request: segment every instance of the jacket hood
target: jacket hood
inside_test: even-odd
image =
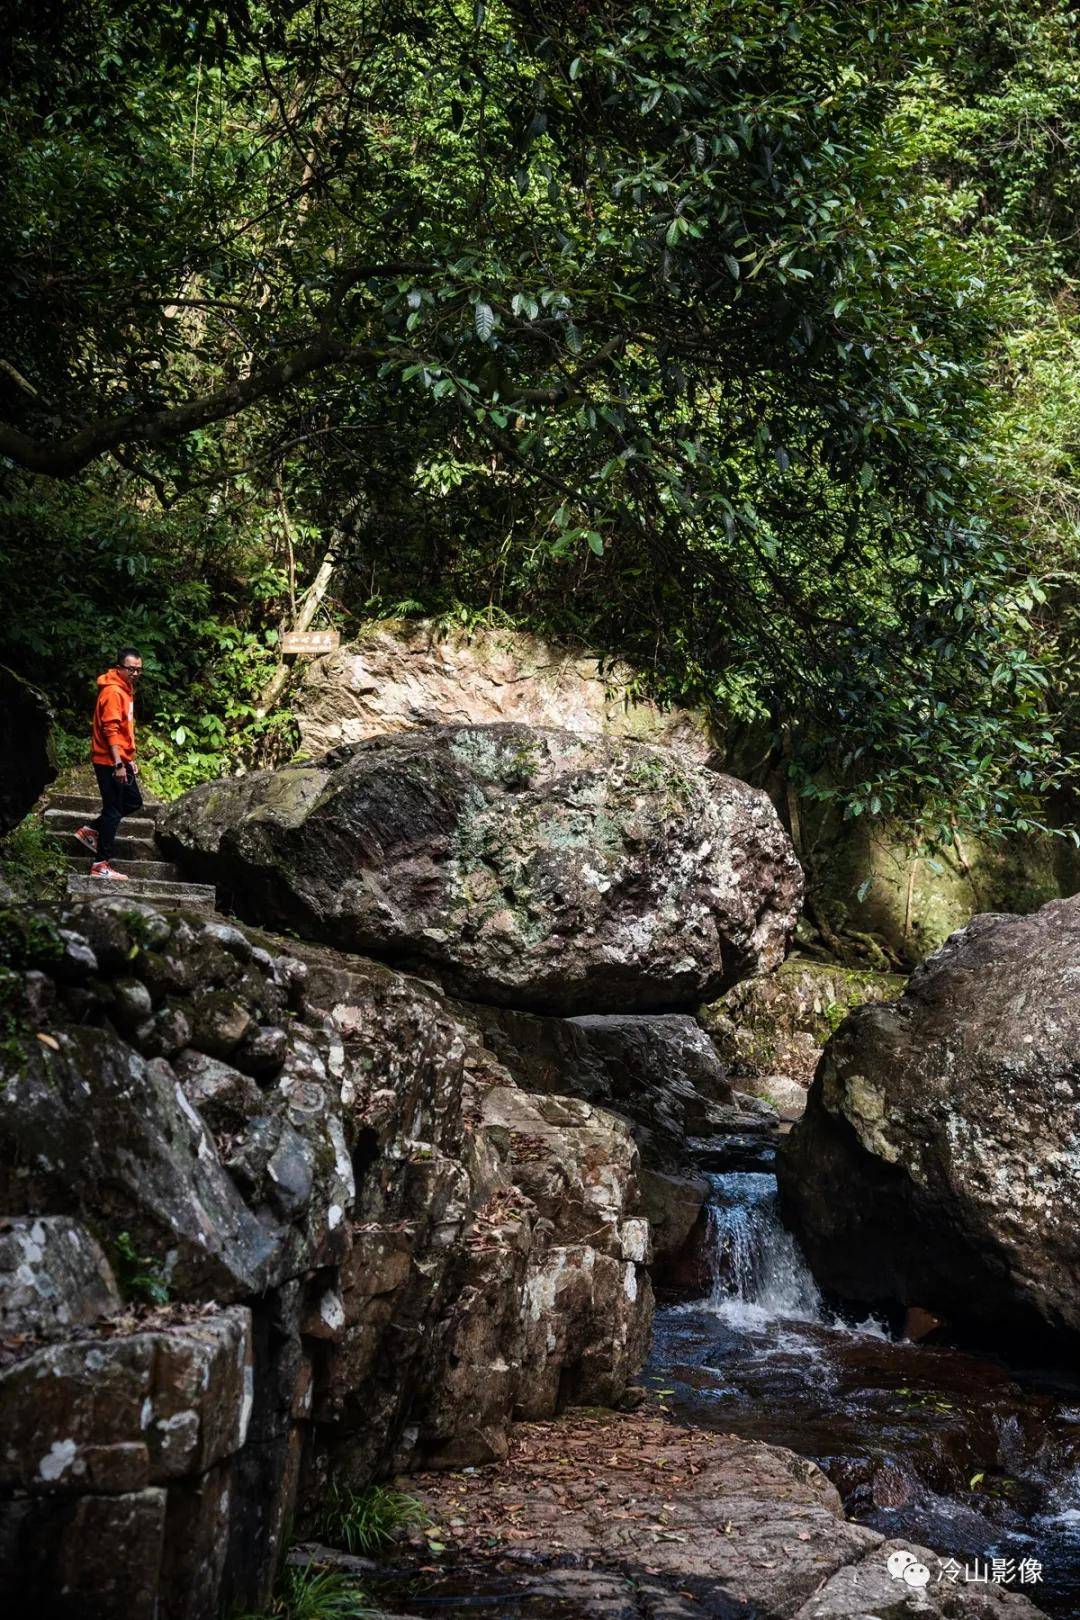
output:
[[[97,677],[97,685],[99,689],[111,685],[118,685],[126,692],[131,692],[131,687],[118,668],[112,667]]]

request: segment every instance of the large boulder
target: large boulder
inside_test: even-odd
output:
[[[375,739],[308,765],[200,786],[170,806],[158,823],[159,839],[172,855],[231,894],[238,908],[313,938],[436,973],[456,991],[481,1000],[564,1012],[633,1011],[689,1006],[782,959],[801,897],[801,870],[767,796],[737,780],[691,766],[667,750],[509,724],[487,726],[435,728]]]
[[[1080,1330],[1080,898],[1050,903],[1030,916],[981,915],[957,933],[918,969],[898,1002],[864,1005],[848,1018],[824,1051],[804,1118],[789,1137],[779,1162],[782,1197],[818,1278],[841,1295],[874,1304],[902,1302],[997,1333],[1030,1328]]]
[[[0,665],[0,837],[23,819],[46,787],[58,775],[58,765],[51,733],[53,715],[46,695],[7,667]]]
[[[662,710],[638,694],[636,674],[629,666],[549,643],[527,631],[478,627],[470,632],[444,629],[430,622],[385,621],[367,626],[359,639],[308,664],[292,702],[304,752],[315,756],[380,735],[432,724],[481,725],[507,720],[530,725],[635,739],[676,748],[683,757],[703,763],[713,750],[703,715],[683,709]]]

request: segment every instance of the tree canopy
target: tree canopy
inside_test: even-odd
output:
[[[0,309],[0,456],[6,458],[5,537],[16,662],[38,661],[56,687],[95,625],[146,636],[175,701],[160,699],[162,727],[195,774],[222,767],[259,721],[255,696],[295,571],[308,578],[329,546],[336,563],[335,607],[346,624],[386,611],[501,616],[631,656],[659,695],[708,705],[722,734],[780,746],[804,789],[841,793],[849,814],[897,815],[916,828],[1028,825],[1069,768],[1073,472],[1040,464],[1072,402],[1048,422],[1033,372],[1076,344],[1070,323],[1079,55],[1068,5],[947,6],[936,0],[585,3],[454,0],[178,5],[81,0],[16,20],[2,83],[4,293]]]

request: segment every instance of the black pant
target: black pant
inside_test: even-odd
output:
[[[136,777],[129,765],[124,781],[118,778],[113,767],[94,763],[94,768],[102,798],[103,808],[98,818],[90,824],[98,833],[97,860],[110,860],[113,855],[117,831],[122,818],[141,810],[143,802]]]

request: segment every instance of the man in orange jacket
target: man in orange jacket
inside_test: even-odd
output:
[[[90,876],[103,879],[125,880],[128,876],[112,867],[117,830],[122,818],[139,810],[143,803],[137,780],[134,716],[134,693],[142,672],[142,658],[134,648],[122,648],[113,667],[97,678],[98,692],[92,724],[92,760],[102,799],[102,812],[95,821],[78,829],[75,838],[95,855]]]

